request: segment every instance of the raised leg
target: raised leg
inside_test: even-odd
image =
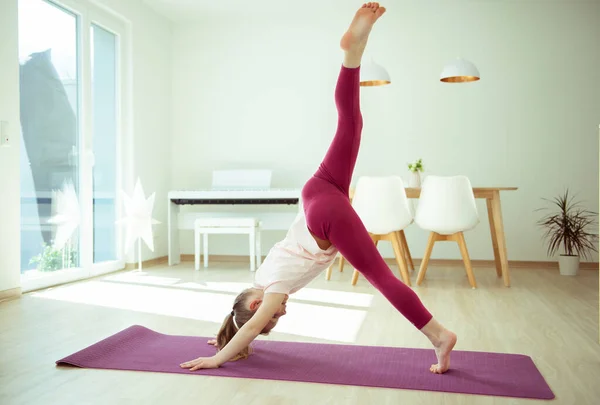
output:
[[[497,237],[496,232],[496,228],[494,220],[492,200],[490,199],[486,199],[490,231],[494,255],[497,276],[500,277],[502,276],[502,266],[499,251]]]
[[[434,232],[430,232],[427,245],[425,251],[424,256],[421,263],[420,268],[417,279],[417,285],[421,284],[425,277],[430,257],[435,243],[437,234]]]
[[[363,54],[373,25],[386,9],[375,3],[367,3],[357,13],[348,30],[344,35],[340,44],[344,51],[344,60],[339,75],[335,91],[335,99],[338,115],[338,123],[336,133],[326,154],[315,176],[332,184],[348,196],[349,188],[357,157],[360,144],[363,121],[360,109],[360,67]]]
[[[433,318],[414,291],[395,276],[379,253],[364,225],[352,207],[349,200],[349,185],[358,151],[362,122],[358,101],[359,75],[358,69],[368,36],[374,23],[386,10],[377,3],[367,3],[358,11],[347,32],[341,40],[341,45],[345,52],[344,63],[336,92],[339,116],[337,133],[320,168],[304,187],[302,195],[307,225],[316,241],[329,241],[352,266],[365,276],[368,281],[387,298],[389,302],[429,339],[434,346],[438,363],[431,366],[430,371],[434,373],[443,373],[448,370],[450,363],[450,353],[456,342],[456,335],[446,329]]]

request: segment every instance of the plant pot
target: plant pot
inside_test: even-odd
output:
[[[573,276],[577,275],[579,267],[580,260],[579,256],[559,255],[559,270],[561,275],[568,276]]]
[[[414,172],[410,172],[409,177],[408,186],[412,188],[420,188],[421,186],[421,173],[418,171]]]

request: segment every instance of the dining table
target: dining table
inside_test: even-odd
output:
[[[472,187],[475,199],[485,199],[487,208],[489,226],[490,230],[493,249],[496,272],[498,277],[502,277],[505,286],[510,288],[510,273],[502,212],[500,193],[502,192],[519,190],[517,187]],[[421,187],[405,187],[406,194],[409,199],[417,199],[420,197]],[[349,190],[350,199],[352,199],[354,194],[354,187]]]

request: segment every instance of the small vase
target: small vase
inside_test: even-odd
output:
[[[574,276],[578,274],[580,260],[579,256],[559,255],[559,271],[561,275],[566,276]]]
[[[416,172],[410,172],[408,186],[412,188],[420,188],[421,186],[421,175],[419,171],[414,171]]]

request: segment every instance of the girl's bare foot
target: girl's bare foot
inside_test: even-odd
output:
[[[341,48],[345,51],[350,51],[354,48],[364,48],[373,25],[386,11],[385,7],[380,7],[378,3],[365,3],[356,13],[354,18],[345,34],[343,36],[340,43]]]
[[[449,369],[450,365],[450,354],[456,343],[457,337],[454,333],[447,330],[443,330],[440,334],[438,338],[434,343],[435,351],[438,362],[439,363],[431,365],[430,370],[433,373],[440,374],[444,373]]]

